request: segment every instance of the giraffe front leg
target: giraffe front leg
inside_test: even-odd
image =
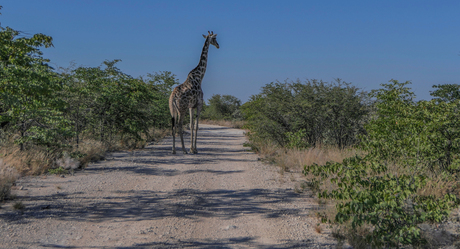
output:
[[[184,154],[187,154],[187,152],[185,148],[183,136],[183,115],[180,115],[179,122],[178,127],[179,125],[179,131],[181,140],[182,148]]]
[[[193,144],[195,151],[195,153],[198,153],[197,146],[197,141],[199,126],[199,118],[201,110],[201,106],[199,105],[197,109],[196,120],[195,135],[194,146]]]
[[[195,154],[197,153],[196,148],[194,145],[194,141],[196,140],[196,133],[194,131],[194,125],[193,112],[193,108],[191,108],[189,109],[190,115],[190,128],[191,133],[190,148],[190,152],[191,154]]]

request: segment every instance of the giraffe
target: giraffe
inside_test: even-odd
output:
[[[201,87],[202,80],[205,74],[207,63],[209,45],[213,45],[219,50],[219,45],[216,39],[217,34],[208,31],[208,35],[202,35],[206,39],[203,47],[199,63],[194,69],[190,71],[185,82],[174,88],[169,99],[169,106],[172,118],[172,131],[173,141],[172,154],[176,154],[175,143],[175,135],[178,127],[179,131],[183,153],[187,154],[184,144],[182,128],[183,126],[183,119],[186,113],[187,109],[189,109],[190,115],[191,140],[190,153],[196,154],[197,152],[196,144],[197,140],[198,122],[203,103],[203,93]],[[196,109],[196,125],[194,125],[193,118],[194,109]]]

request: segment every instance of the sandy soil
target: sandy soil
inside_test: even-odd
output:
[[[18,195],[16,199],[3,204],[0,210],[0,248],[128,248],[132,247],[149,248],[335,248],[336,243],[325,226],[320,234],[314,230],[319,220],[313,216],[318,207],[315,201],[306,194],[299,194],[294,192],[294,175],[287,174],[281,175],[276,167],[264,164],[258,160],[258,156],[242,146],[245,138],[242,130],[202,124],[199,131],[198,144],[199,155],[171,154],[172,138],[164,140],[161,144],[151,145],[142,150],[111,153],[105,161],[89,165],[85,170],[77,171],[74,175],[26,177],[19,180],[13,194]],[[21,210],[13,210],[13,204],[20,201],[26,206]],[[186,137],[186,147],[190,138]]]

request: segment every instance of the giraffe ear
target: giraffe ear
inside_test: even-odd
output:
[[[208,38],[204,35],[203,36],[204,38]]]

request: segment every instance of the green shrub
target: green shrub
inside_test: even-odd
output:
[[[305,140],[306,134],[306,130],[304,129],[302,129],[296,132],[287,132],[286,135],[287,139],[287,143],[286,147],[290,149],[303,149],[307,147],[309,145],[308,144]]]
[[[366,94],[350,84],[338,79],[332,83],[314,80],[309,80],[303,83],[298,80],[294,82],[273,82],[264,86],[260,94],[251,96],[250,100],[242,105],[241,109],[248,126],[255,136],[275,142],[281,146],[290,146],[293,134],[303,129],[302,140],[309,146],[314,146],[318,143],[337,146],[341,148],[356,144],[358,140],[358,135],[365,132],[363,127],[369,110]]]
[[[208,101],[209,105],[205,105],[202,112],[201,117],[202,119],[217,120],[233,120],[235,121],[242,120],[242,115],[239,109],[241,105],[241,101],[237,98],[231,95],[226,95],[214,94]]]
[[[372,92],[372,96],[376,98],[376,113],[372,120],[366,125],[367,135],[362,137],[361,147],[368,153],[363,157],[356,156],[346,159],[341,163],[328,163],[322,166],[314,164],[305,166],[304,173],[313,177],[312,185],[318,186],[319,197],[336,200],[337,215],[328,221],[340,224],[351,222],[351,226],[354,231],[363,226],[372,226],[365,238],[369,244],[376,247],[398,247],[402,245],[422,245],[425,241],[418,226],[425,222],[441,222],[448,216],[450,211],[460,203],[458,193],[458,163],[459,145],[460,117],[458,113],[460,105],[459,101],[444,102],[438,100],[414,102],[414,95],[407,86],[410,82],[400,83],[393,79],[389,84],[383,84],[384,88]],[[331,183],[333,187],[324,187],[326,181]]]
[[[48,168],[48,173],[51,174],[56,174],[56,175],[60,174],[64,174],[68,173],[68,170],[66,170],[62,167],[57,167],[59,168],[49,169]]]
[[[52,37],[41,34],[27,35],[8,27],[0,27],[0,88],[0,141],[4,147],[17,147],[28,156],[31,150],[44,151],[47,163],[32,172],[43,172],[57,160],[62,153],[85,154],[81,151],[85,141],[100,141],[105,149],[129,147],[141,147],[154,138],[155,130],[170,128],[169,95],[177,80],[171,72],[164,72],[149,74],[145,77],[135,78],[122,72],[116,65],[120,60],[104,61],[100,67],[81,67],[56,70],[48,65],[49,60],[42,57],[43,53],[40,49],[53,46]],[[80,155],[79,160],[86,157]]]

